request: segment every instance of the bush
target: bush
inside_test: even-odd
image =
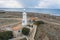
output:
[[[21,39],[19,40],[28,40],[25,38]]]
[[[28,28],[23,28],[22,30],[22,34],[27,35],[25,36],[29,35],[30,29]]]
[[[7,40],[13,38],[13,36],[12,31],[3,31],[5,32],[0,32],[0,39],[3,40]]]
[[[34,24],[38,26],[41,24],[45,24],[44,23],[43,21],[35,21]]]

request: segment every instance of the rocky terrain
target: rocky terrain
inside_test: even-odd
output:
[[[43,24],[38,27],[37,26],[37,31],[35,36],[35,40],[60,40],[60,25],[56,25],[47,23],[45,24]]]
[[[37,28],[36,34],[34,39],[37,40],[60,40],[60,16],[56,16],[48,14],[36,13],[31,12],[27,12],[28,19],[30,17],[38,17],[39,19],[43,19],[41,20],[45,22],[45,24],[42,24],[38,27]],[[2,13],[1,11],[0,16],[0,18],[22,18],[22,12],[4,12]]]
[[[55,19],[60,20],[60,16],[56,16],[48,14],[37,13],[31,12],[26,12],[28,17],[34,17],[45,18],[49,18],[54,19],[57,20]],[[10,12],[6,11],[8,12],[0,12],[0,18],[4,17],[5,18],[17,18],[22,17],[22,13],[24,12]]]

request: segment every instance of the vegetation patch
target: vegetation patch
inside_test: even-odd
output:
[[[13,38],[13,34],[12,31],[3,31],[5,32],[0,32],[0,40],[8,40],[12,38]]]
[[[25,36],[29,35],[30,29],[28,28],[23,28],[22,30],[22,34],[27,35]]]
[[[19,40],[28,40],[25,38],[21,39]]]
[[[45,24],[44,23],[43,21],[35,21],[34,24],[38,26],[41,24]]]

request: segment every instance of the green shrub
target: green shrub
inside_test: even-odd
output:
[[[12,31],[3,31],[5,32],[0,32],[0,39],[3,40],[7,40],[13,38],[13,36]]]
[[[28,40],[25,38],[21,39],[19,40]]]
[[[45,24],[44,23],[43,21],[35,21],[34,24],[38,26],[41,24]]]
[[[22,34],[27,35],[25,36],[29,35],[30,29],[28,28],[23,28],[22,30]]]

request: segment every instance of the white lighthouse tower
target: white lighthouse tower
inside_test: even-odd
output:
[[[26,14],[25,10],[24,8],[23,17],[22,22],[22,26],[26,26],[27,24],[27,12]]]

